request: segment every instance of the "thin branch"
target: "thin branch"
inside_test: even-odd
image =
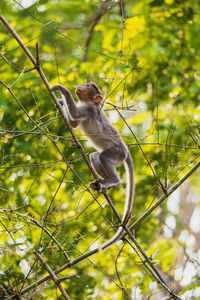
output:
[[[125,9],[125,4],[124,0],[119,0],[119,4],[120,12],[122,19],[122,20],[124,24],[124,19],[126,14]]]
[[[12,65],[11,64],[4,55],[0,52],[0,55],[8,65]]]
[[[60,79],[59,69],[58,65],[57,56],[57,52],[56,43],[55,46],[55,60],[57,75],[59,84],[61,82]]]
[[[79,279],[80,279],[80,276],[79,276],[75,274],[73,275],[65,276],[58,278],[59,283],[60,282],[65,280],[74,278]]]
[[[187,131],[190,136],[199,149],[200,149],[200,145],[199,144],[198,139],[195,138],[193,134],[191,127],[190,130],[187,128],[186,129]]]
[[[125,287],[124,287],[119,274],[118,269],[117,262],[118,264],[118,257],[119,259],[125,245],[125,243],[124,243],[119,252],[115,260],[115,268],[116,274],[122,288],[123,293],[127,296],[125,297],[128,297],[128,299],[131,299],[127,293]]]
[[[42,264],[46,269],[50,275],[50,276],[57,286],[65,299],[68,300],[70,300],[70,298],[67,293],[62,286],[60,282],[60,281],[55,274],[51,269],[49,265],[45,261],[42,256],[43,255],[41,255],[37,252],[35,252],[35,253],[37,257],[40,261]]]
[[[154,146],[158,145],[163,146],[175,147],[182,148],[186,150],[193,150],[198,149],[197,147],[193,147],[182,145],[166,143],[156,142],[152,142],[146,143],[144,142],[140,142],[140,145],[148,146],[151,145],[156,145]],[[138,143],[128,143],[127,146],[133,146],[137,145],[138,147]]]
[[[111,92],[107,95],[106,94],[106,98],[104,99],[104,103],[108,97],[109,98],[121,84],[127,79],[134,70],[136,65],[136,63],[134,63],[133,67],[131,69],[123,78]]]

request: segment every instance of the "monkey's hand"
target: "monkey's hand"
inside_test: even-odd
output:
[[[63,93],[69,90],[67,90],[67,89],[60,84],[57,84],[52,87],[51,88],[52,91],[58,90]]]
[[[95,181],[90,183],[90,186],[92,190],[100,192],[101,190],[101,186],[102,180],[100,179],[96,179]]]

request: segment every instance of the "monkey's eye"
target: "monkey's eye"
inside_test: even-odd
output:
[[[84,86],[88,87],[91,85],[87,84]]]

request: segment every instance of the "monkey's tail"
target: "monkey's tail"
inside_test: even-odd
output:
[[[122,224],[125,225],[127,224],[131,216],[131,212],[133,203],[134,189],[134,169],[132,160],[129,151],[126,159],[125,162],[127,178],[126,198],[125,202],[124,213],[122,219]],[[116,242],[121,239],[125,232],[122,226],[115,234],[113,237],[99,247],[99,251],[103,250]]]

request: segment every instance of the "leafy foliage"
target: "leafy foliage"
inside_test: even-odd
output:
[[[35,42],[39,43],[40,64],[50,84],[62,83],[74,94],[75,87],[87,81],[95,81],[102,90],[105,97],[103,108],[128,145],[134,162],[136,182],[132,224],[163,194],[159,180],[167,190],[189,171],[199,157],[200,117],[199,93],[200,89],[200,14],[200,5],[198,1],[165,0],[111,1],[100,18],[96,22],[102,0],[74,1],[31,1],[1,0],[0,6],[1,12],[35,57]],[[113,230],[109,230],[109,222],[116,224],[116,219],[102,195],[91,192],[88,188],[92,175],[69,131],[64,124],[48,92],[36,70],[23,72],[33,67],[28,58],[4,25],[0,22],[1,53],[0,142],[1,146],[0,191],[1,206],[0,213],[1,242],[0,263],[0,298],[5,297],[5,290],[10,295],[18,293],[48,273],[36,260],[35,251],[42,251],[42,256],[53,271],[66,264],[66,257],[51,236],[55,237],[71,261],[113,236]],[[181,187],[179,196],[169,199],[137,227],[135,236],[149,257],[161,249],[153,262],[167,277],[168,282],[182,298],[200,297],[198,278],[198,232],[191,225],[193,214],[199,210],[199,170]],[[118,257],[123,242],[119,242],[111,248],[83,260],[62,272],[60,276],[79,275],[80,279],[72,277],[61,282],[72,299],[145,299],[157,292],[152,300],[166,295],[129,245],[125,246]],[[35,299],[62,299],[60,292],[51,281],[27,292],[26,296]],[[125,184],[108,192],[118,211],[122,216],[125,193]],[[94,150],[77,128],[76,134],[88,155]],[[179,212],[169,208],[173,199],[178,204]],[[120,166],[119,171],[122,181],[126,183],[124,168]],[[134,132],[144,152],[144,156],[125,120]],[[187,279],[186,272],[190,266],[193,271],[191,278]],[[45,232],[33,219],[38,221],[49,233]],[[176,269],[182,267],[182,273],[177,274]],[[39,130],[32,120],[44,131]],[[150,162],[155,174],[149,166]]]

